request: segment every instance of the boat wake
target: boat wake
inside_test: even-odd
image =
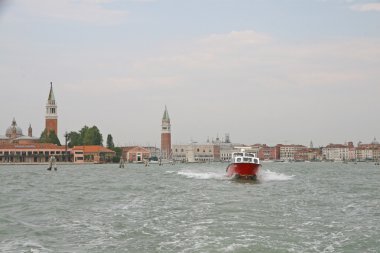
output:
[[[289,175],[284,174],[275,172],[268,170],[261,170],[258,175],[258,180],[263,181],[261,182],[278,181],[285,181],[292,180],[294,177],[294,175],[289,176]]]
[[[195,179],[226,179],[225,174],[220,174],[213,172],[203,172],[185,171],[180,171],[179,170],[178,175],[186,176],[184,177]]]
[[[175,174],[191,179],[207,180],[211,179],[224,180],[230,180],[230,178],[228,178],[224,172],[217,173],[208,171],[209,172],[204,172],[188,170],[183,170],[181,171],[166,171],[167,174]],[[278,173],[273,171],[267,170],[260,170],[258,174],[258,181],[262,182],[279,181],[283,181],[292,180],[294,177],[294,175],[287,175],[282,173]]]

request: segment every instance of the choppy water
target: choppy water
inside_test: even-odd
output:
[[[213,164],[173,165],[145,167],[141,165],[129,165],[123,170],[114,165],[60,166],[57,172],[48,172],[44,166],[0,166],[0,252],[356,252],[380,252],[380,167],[369,163],[350,164],[328,163],[267,163],[263,165],[259,183],[243,183],[230,181],[224,177],[226,164]]]

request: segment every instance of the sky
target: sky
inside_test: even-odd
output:
[[[29,124],[33,126],[33,134],[38,137],[44,129],[45,106],[52,81],[58,109],[58,134],[62,143],[65,131],[78,131],[85,125],[99,127],[105,141],[108,134],[112,135],[116,145],[141,145],[160,146],[161,120],[166,105],[172,122],[172,144],[184,144],[194,141],[201,143],[229,133],[231,141],[246,144],[265,143],[269,145],[281,144],[297,144],[323,146],[332,143],[344,143],[348,141],[369,143],[376,137],[380,138],[380,1],[364,0],[58,0],[0,0],[0,135],[4,135],[14,117],[26,135]]]

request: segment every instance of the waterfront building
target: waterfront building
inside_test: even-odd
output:
[[[192,143],[191,144],[181,145],[173,145],[173,160],[183,162],[209,162],[220,161],[220,145],[218,144],[208,143],[204,144]]]
[[[112,162],[112,159],[116,156],[116,152],[102,146],[96,145],[89,145],[87,146],[75,146],[70,150],[73,155],[73,162],[76,163],[103,163]]]
[[[53,90],[52,81],[51,83],[50,90],[47,103],[46,106],[45,125],[45,129],[47,132],[47,134],[51,132],[52,130],[58,137],[58,121],[57,106]]]
[[[323,159],[333,161],[344,161],[353,160],[356,158],[355,153],[355,147],[354,147],[352,142],[347,143],[349,144],[330,144],[323,148],[322,149],[322,153]]]
[[[14,118],[11,124],[6,130],[5,136],[0,136],[0,144],[8,144],[12,143],[17,144],[28,144],[37,143],[39,142],[39,138],[35,137],[32,136],[32,129],[31,125],[29,125],[28,132],[28,136],[24,135],[21,128],[17,126],[16,120]]]
[[[280,146],[271,147],[266,145],[267,144],[263,144],[259,146],[259,148],[257,156],[263,161],[275,160],[279,160],[280,158]]]
[[[3,144],[9,143],[9,138],[5,136],[0,135],[0,145]]]
[[[133,146],[129,147],[123,147],[122,150],[122,157],[124,160],[125,161],[132,163],[132,162],[137,163],[143,162],[145,160],[149,160],[149,159],[151,156],[151,154],[149,150],[145,148],[138,146]]]
[[[150,158],[154,160],[158,160],[158,159],[160,156],[160,149],[154,146],[155,147],[151,146],[144,146],[143,148],[148,150],[150,154]]]
[[[380,149],[380,145],[378,141],[377,141],[375,137],[374,139],[371,143],[367,144],[364,144],[360,142],[359,141],[358,146],[355,151],[356,155],[356,159],[359,161],[364,161],[373,160],[378,161],[379,157],[378,156],[378,149]]]
[[[321,161],[322,159],[322,153],[321,149],[317,148],[306,148],[296,152],[294,156],[295,161]]]
[[[380,162],[380,147],[377,147],[373,149],[373,160],[378,162],[379,160]]]
[[[164,159],[171,159],[172,154],[171,141],[171,126],[170,119],[167,108],[165,105],[165,110],[163,115],[161,128],[161,158]]]
[[[361,145],[357,147],[356,146],[355,153],[356,159],[359,161],[363,161],[372,160],[373,158],[373,148],[370,147],[366,145]]]
[[[4,144],[0,145],[0,163],[46,163],[51,156],[55,156],[58,162],[63,161],[69,156],[69,151],[66,154],[65,147],[54,145],[56,144],[44,143],[35,143],[20,145],[22,144]]]
[[[209,138],[208,138],[206,142],[208,144],[219,145],[220,158],[220,161],[226,162],[231,160],[231,154],[234,152],[239,151],[234,147],[239,147],[243,146],[242,144],[232,143],[230,139],[230,134],[228,133],[226,133],[224,138],[220,139],[218,133],[215,140],[212,138],[211,142]]]
[[[240,144],[226,143],[222,143],[219,145],[220,149],[220,160],[226,162],[227,162],[231,160],[232,153],[238,151],[238,150],[233,147],[243,146]]]
[[[293,145],[295,144],[288,145],[278,144],[277,147],[279,148],[280,156],[280,160],[288,161],[292,161],[295,160],[295,154],[299,151],[306,148],[306,146],[300,145]]]

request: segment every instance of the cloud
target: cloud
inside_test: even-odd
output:
[[[69,53],[63,52],[55,63],[51,64],[51,59],[43,53],[47,50],[26,52],[30,59],[39,59],[39,64],[25,63],[23,44],[15,44],[16,48],[6,47],[14,60],[0,67],[0,74],[10,88],[19,83],[39,85],[51,77],[58,82],[56,96],[62,95],[60,100],[63,122],[72,122],[65,129],[78,129],[85,124],[96,124],[122,139],[138,141],[153,140],[159,135],[159,126],[156,133],[152,128],[159,120],[165,103],[175,122],[176,140],[186,140],[192,136],[200,140],[217,131],[229,131],[235,141],[269,141],[255,133],[273,138],[273,142],[290,134],[292,129],[303,129],[308,133],[292,136],[294,142],[320,132],[322,122],[328,122],[325,132],[330,127],[340,129],[342,124],[351,125],[352,115],[361,115],[360,125],[352,126],[363,132],[368,131],[367,126],[377,126],[376,117],[366,117],[379,111],[376,95],[380,93],[380,75],[380,40],[372,38],[362,39],[356,38],[297,42],[286,40],[252,30],[215,34],[184,41],[176,41],[154,48],[153,53],[146,57],[132,54],[124,47],[112,47],[103,54],[84,49]],[[257,124],[245,115],[253,109],[262,124]],[[20,66],[30,75],[22,80],[19,73]],[[279,131],[278,122],[287,125]],[[135,125],[128,119],[136,119],[140,123]],[[19,91],[15,90],[2,93],[9,94]],[[338,131],[342,135],[351,133]],[[243,104],[247,110],[241,110]],[[87,122],[92,119],[95,123]]]
[[[212,34],[203,39],[199,40],[202,42],[206,44],[213,44],[213,46],[220,44],[220,43],[232,45],[241,45],[264,44],[270,42],[271,40],[270,36],[263,34],[251,30],[247,30],[245,31],[233,31],[229,33],[225,34]]]
[[[109,25],[120,24],[125,20],[128,14],[126,11],[118,10],[107,8],[108,5],[115,1],[109,0],[61,0],[57,1],[45,0],[32,1],[20,0],[14,2],[25,12],[31,16],[44,17],[56,19],[66,20],[90,24],[105,25]]]
[[[104,85],[114,91],[139,91],[160,89],[187,90],[191,93],[197,93],[197,88],[212,92],[216,84],[222,90],[228,89],[231,85],[235,84],[253,91],[253,87],[261,87],[265,90],[274,89],[290,89],[302,87],[312,87],[317,89],[330,86],[347,87],[372,84],[379,78],[378,69],[380,65],[380,51],[378,39],[364,39],[338,40],[298,43],[277,40],[266,34],[258,33],[254,31],[235,31],[230,33],[220,34],[214,34],[185,43],[181,43],[177,45],[167,45],[173,50],[156,50],[166,52],[149,58],[139,58],[134,60],[132,64],[120,61],[107,60],[101,69],[105,76],[100,76],[95,80],[83,80],[77,87],[92,86],[92,92],[103,89]],[[112,74],[112,70],[117,68],[123,66],[125,75],[118,73],[118,77]],[[88,62],[77,62],[78,66],[90,66],[95,64]],[[87,59],[86,55],[78,58]],[[121,60],[124,55],[120,55]]]
[[[252,83],[280,87],[288,86],[292,87],[305,86],[348,85],[355,83],[359,85],[370,77],[378,76],[376,72],[379,65],[380,50],[378,46],[380,41],[375,39],[363,39],[324,41],[300,44],[283,41],[278,41],[266,34],[261,34],[254,31],[236,31],[224,34],[214,34],[196,41],[191,45],[179,52],[153,59],[143,61],[138,64],[142,70],[158,75],[169,71],[180,76],[182,80],[199,84],[203,86],[214,83],[227,87],[229,82],[250,86]]]
[[[356,4],[351,6],[350,8],[355,11],[365,12],[374,11],[380,11],[380,3],[367,3],[365,4]]]
[[[84,80],[77,82],[68,82],[64,83],[64,85],[68,91],[75,93],[84,93],[93,95],[98,96],[103,96],[106,94],[115,94],[137,92],[146,92],[150,90],[154,91],[161,90],[167,90],[172,88],[176,86],[179,81],[175,76],[140,76],[136,75],[134,76],[116,78],[118,77],[106,77],[98,79]],[[103,88],[107,87],[107,89]]]

